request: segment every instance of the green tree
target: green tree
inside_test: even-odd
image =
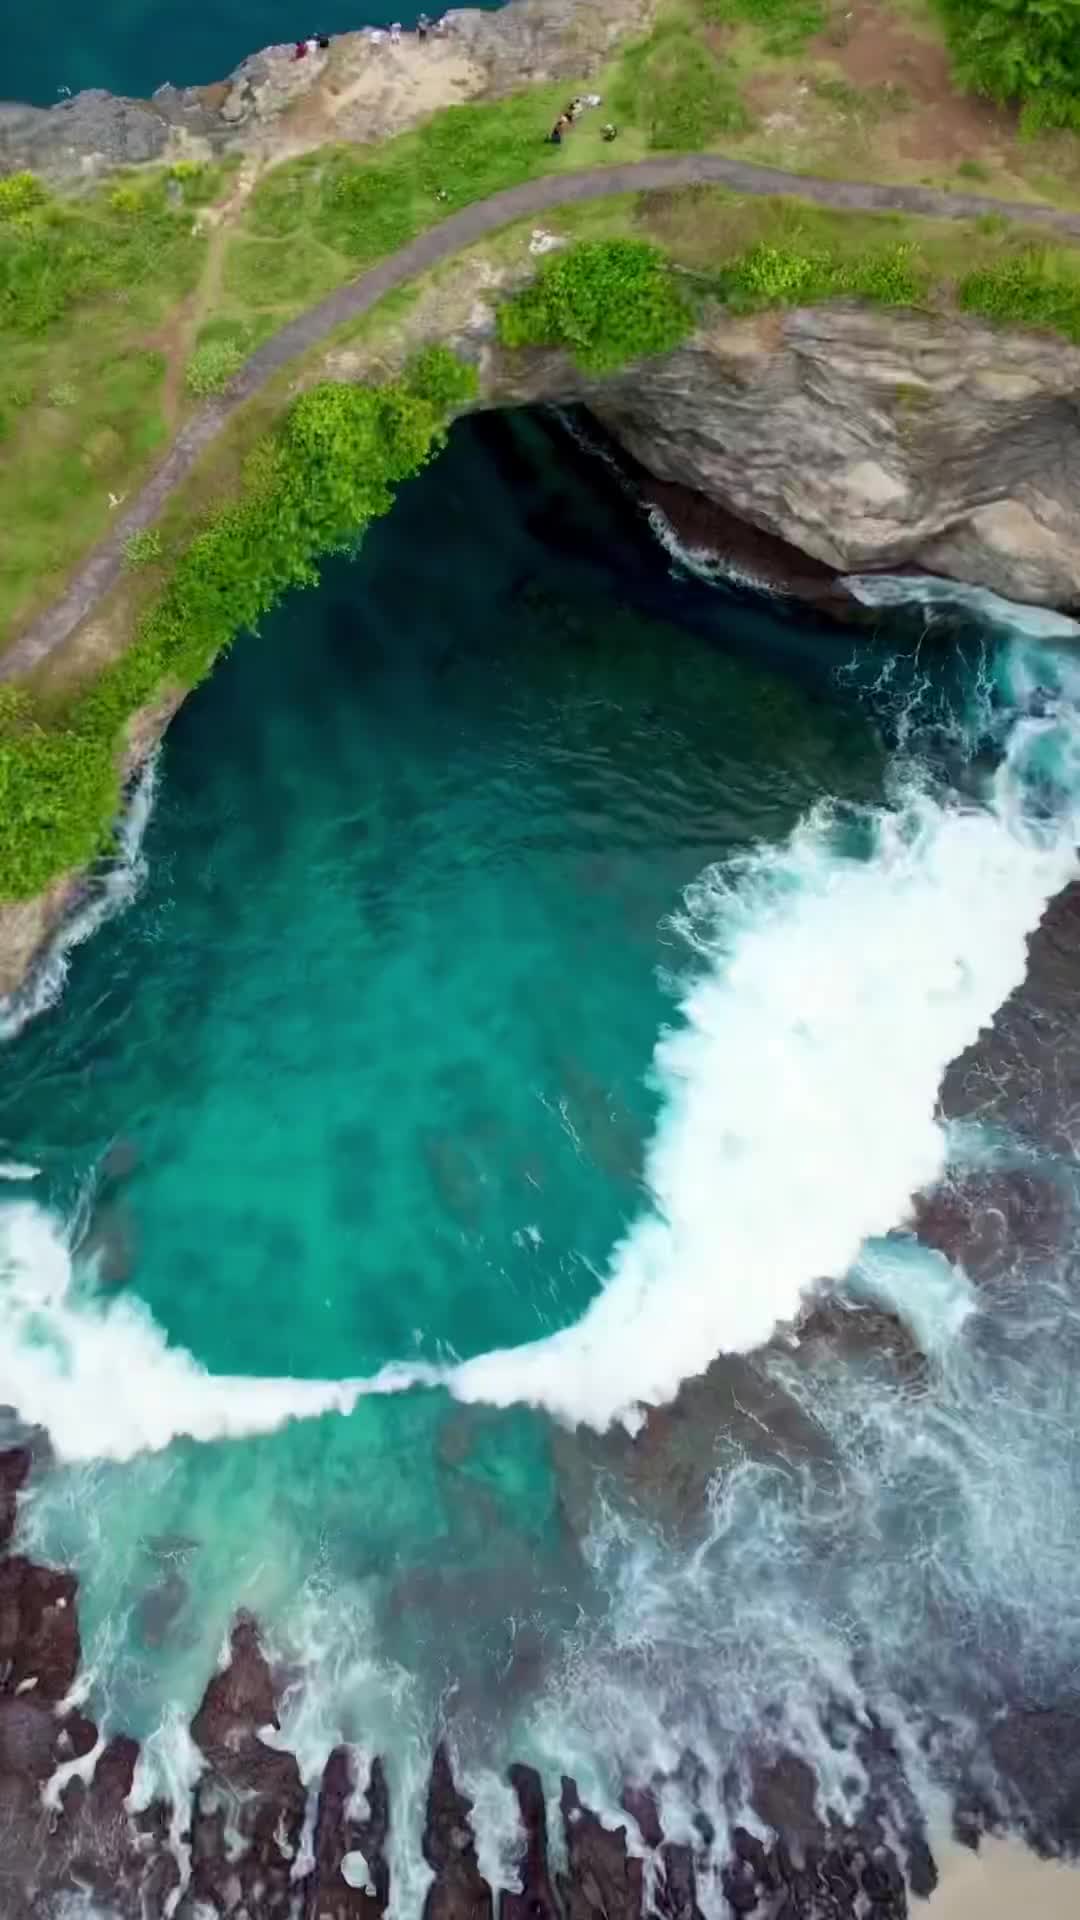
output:
[[[1023,109],[1023,126],[1029,131],[1052,126],[1080,127],[1080,0],[941,0],[957,76],[963,84],[1002,103],[1017,102]]]

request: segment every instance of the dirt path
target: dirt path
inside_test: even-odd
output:
[[[467,206],[295,318],[256,350],[224,392],[208,401],[183,427],[162,462],[123,515],[74,576],[64,595],[32,623],[0,659],[0,681],[29,673],[67,639],[121,575],[127,538],[156,521],[164,504],[235,411],[291,359],[314,346],[343,323],[364,313],[388,292],[479,239],[519,219],[556,210],[559,206],[618,194],[716,184],[744,194],[797,196],[837,210],[892,211],[958,221],[992,213],[1080,238],[1080,213],[931,189],[833,181],[736,161],[716,153],[659,158],[576,173],[545,175]]]

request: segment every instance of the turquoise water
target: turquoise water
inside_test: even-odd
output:
[[[568,1326],[596,1292],[610,1248],[642,1205],[642,1154],[659,1106],[649,1059],[689,956],[668,918],[707,862],[759,835],[778,839],[822,793],[876,794],[883,757],[866,715],[828,690],[849,643],[829,643],[813,665],[806,634],[670,574],[668,562],[619,488],[555,427],[526,417],[458,428],[441,463],[409,488],[354,561],[330,567],[320,594],[297,597],[234,653],[178,716],[165,747],[142,898],[76,953],[62,1004],[12,1043],[0,1099],[0,1151],[41,1167],[32,1198],[80,1226],[84,1284],[137,1296],[172,1341],[220,1374],[367,1375],[388,1359],[464,1357]],[[110,1527],[111,1551],[87,1593],[88,1623],[102,1623],[154,1579],[147,1535],[198,1535],[202,1557],[185,1631],[170,1636],[165,1691],[188,1638],[192,1689],[237,1600],[286,1611],[322,1544],[339,1570],[441,1563],[451,1539],[457,1579],[482,1578],[494,1630],[506,1634],[505,1579],[565,1581],[547,1424],[529,1412],[468,1412],[433,1394],[364,1404],[352,1420],[297,1427],[242,1448],[190,1449],[99,1473],[94,1523]],[[85,1516],[76,1503],[50,1547],[86,1561]],[[124,1693],[124,1708],[144,1729],[161,1704],[153,1677],[144,1711]],[[238,1548],[234,1523],[259,1518],[250,1554]]]
[[[422,8],[374,0],[359,10],[334,0],[308,11],[291,0],[229,0],[214,9],[197,9],[176,0],[112,0],[105,10],[72,5],[70,0],[51,0],[49,5],[23,11],[6,36],[0,98],[51,106],[63,92],[95,87],[142,99],[167,81],[178,87],[221,81],[246,55],[271,44],[293,41],[314,32],[339,33],[398,20],[411,27]],[[493,0],[476,0],[483,9]]]
[[[939,1077],[1023,976],[1026,934],[1074,869],[1074,688],[1058,656],[986,620],[958,644],[856,643],[673,568],[626,490],[553,421],[526,414],[464,424],[358,552],[241,643],[179,714],[163,749],[140,898],[73,953],[64,997],[5,1047],[0,1136],[9,1197],[0,1214],[0,1397],[49,1426],[61,1456],[23,1511],[26,1544],[78,1568],[93,1711],[146,1737],[153,1780],[176,1771],[177,1719],[197,1702],[236,1606],[253,1608],[293,1672],[283,1729],[312,1779],[336,1738],[390,1758],[402,1916],[418,1912],[418,1809],[434,1730],[448,1725],[481,1806],[489,1865],[512,1832],[498,1775],[509,1757],[536,1758],[610,1806],[625,1775],[675,1777],[685,1745],[703,1757],[711,1793],[773,1705],[843,1804],[854,1764],[813,1719],[845,1687],[856,1705],[913,1687],[935,1713],[988,1688],[985,1647],[1017,1638],[1041,1685],[1077,1625],[1070,1566],[1076,1443],[1060,1444],[1080,1328],[1055,1276],[989,1309],[945,1262],[885,1233],[960,1144],[933,1121]],[[919,1394],[874,1345],[775,1347],[649,1426],[640,1446],[608,1424],[623,1405],[668,1395],[722,1350],[751,1348],[798,1311],[801,1289],[856,1263],[845,1297],[887,1301],[932,1357]],[[362,1396],[347,1417],[302,1418],[317,1381],[368,1380],[388,1361],[437,1369],[440,1384]]]

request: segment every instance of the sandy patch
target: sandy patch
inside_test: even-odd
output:
[[[1080,1912],[1080,1866],[1041,1860],[1017,1841],[985,1838],[977,1853],[951,1844],[933,1848],[942,1879],[930,1901],[913,1903],[913,1920],[1016,1920],[1023,1915],[1032,1920],[1076,1920]]]
[[[449,40],[420,43],[414,34],[406,34],[396,47],[386,39],[375,45],[363,35],[351,35],[337,44],[316,86],[288,112],[287,125],[290,148],[338,140],[374,141],[400,132],[443,108],[478,95],[488,83],[485,71]]]

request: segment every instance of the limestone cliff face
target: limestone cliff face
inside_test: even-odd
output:
[[[1080,604],[1080,352],[1046,336],[997,332],[956,315],[889,311],[846,304],[740,318],[721,313],[683,349],[663,361],[605,383],[585,381],[548,355],[519,370],[490,350],[488,377],[494,398],[582,398],[619,442],[657,478],[697,490],[717,505],[842,573],[910,566],[984,586],[1015,600],[1072,608]]]

